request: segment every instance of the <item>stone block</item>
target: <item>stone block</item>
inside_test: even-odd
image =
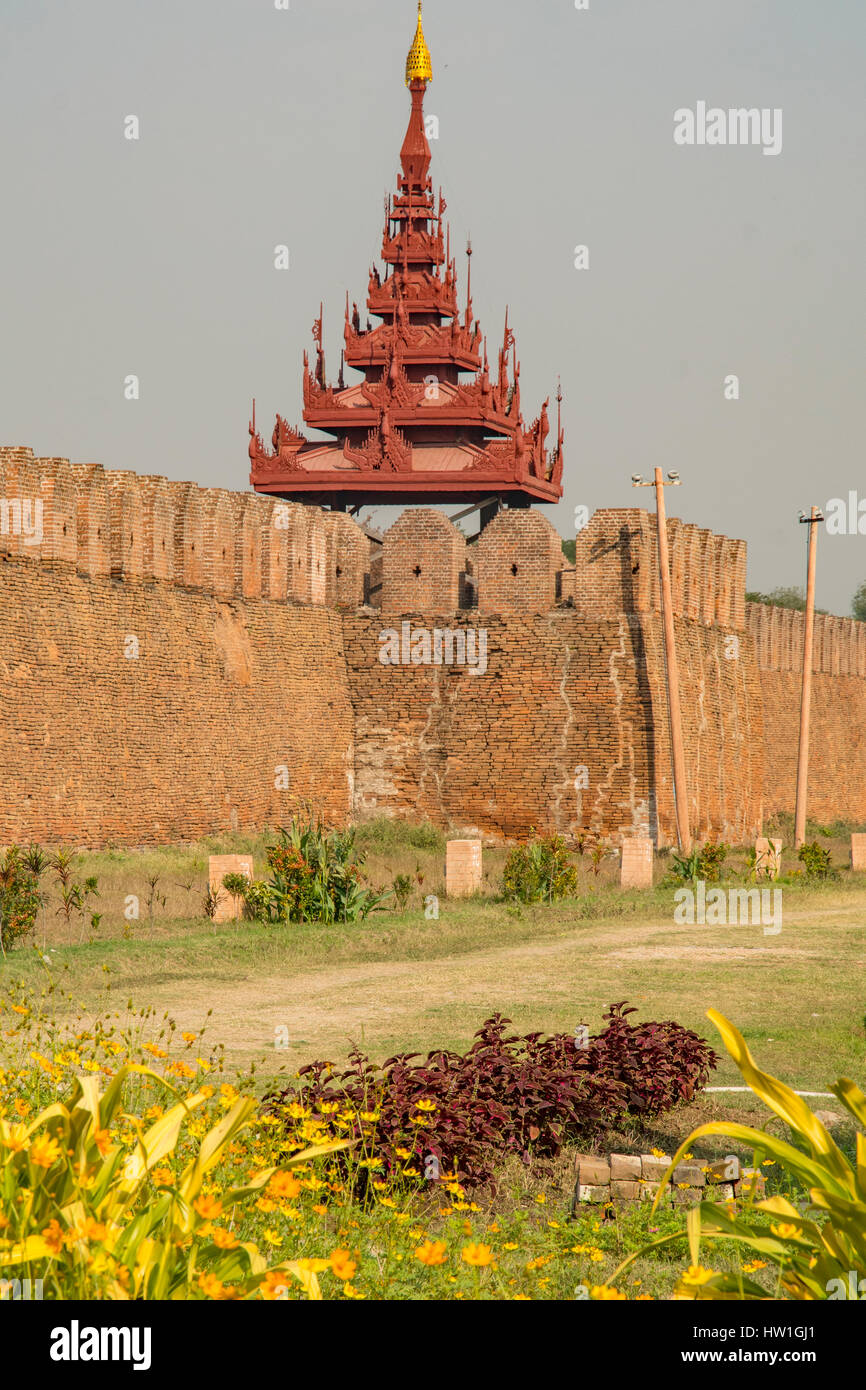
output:
[[[483,878],[482,840],[454,840],[447,843],[446,852],[446,890],[449,897],[468,897],[481,890]]]
[[[685,1183],[693,1187],[704,1187],[706,1183],[706,1176],[700,1166],[684,1163],[677,1166],[672,1179],[675,1184]]]
[[[680,1206],[693,1206],[700,1202],[704,1196],[704,1188],[693,1186],[688,1186],[684,1188],[677,1187],[673,1191],[673,1200],[675,1205]]]
[[[217,923],[241,919],[243,912],[243,903],[230,895],[222,885],[223,878],[230,873],[244,873],[252,882],[254,872],[252,855],[229,855],[227,856],[210,856],[209,861],[209,884],[212,892],[217,894],[218,900],[216,912],[213,919]]]
[[[616,1180],[611,1182],[611,1197],[627,1200],[640,1200],[642,1193],[642,1184],[638,1181]]]
[[[671,1164],[671,1158],[666,1156],[658,1158],[653,1155],[641,1155],[641,1175],[643,1179],[657,1183],[661,1181]]]
[[[609,1163],[602,1159],[587,1159],[580,1162],[578,1175],[580,1184],[586,1186],[608,1186],[611,1181],[611,1168]]]
[[[707,1167],[705,1175],[708,1183],[713,1184],[730,1183],[739,1181],[741,1173],[739,1160],[734,1156],[710,1163]]]
[[[584,1203],[604,1204],[610,1200],[611,1190],[609,1186],[589,1185],[579,1184],[577,1189],[578,1201]]]
[[[610,1159],[611,1181],[638,1182],[642,1175],[642,1164],[639,1156],[611,1154]]]
[[[740,1188],[740,1196],[756,1202],[764,1200],[766,1196],[766,1177],[759,1169],[748,1168],[743,1170]]]
[[[851,834],[851,867],[854,872],[866,872],[866,834]]]
[[[623,838],[621,861],[621,887],[626,888],[651,888],[653,883],[653,842],[649,838],[633,836]]]
[[[783,842],[779,839],[770,839],[760,836],[755,843],[756,862],[755,866],[757,877],[775,881],[780,876]]]

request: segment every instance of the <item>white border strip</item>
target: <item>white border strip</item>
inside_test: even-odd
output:
[[[751,1087],[705,1087],[703,1093],[751,1093]],[[794,1094],[807,1098],[820,1098],[839,1099],[832,1093],[828,1093],[795,1091]]]

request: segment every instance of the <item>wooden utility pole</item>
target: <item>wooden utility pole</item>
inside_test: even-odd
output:
[[[813,655],[817,540],[817,526],[825,518],[818,507],[813,506],[809,517],[801,514],[800,523],[809,526],[807,585],[803,655],[803,667],[795,819],[795,849],[799,849],[805,842],[806,834],[809,747]]]
[[[683,739],[678,668],[674,628],[664,491],[665,485],[680,486],[679,473],[668,473],[669,485],[664,482],[662,469],[656,468],[653,483],[649,483],[637,476],[632,479],[634,486],[654,486],[656,491],[659,565],[668,694],[677,834],[680,850],[687,855],[692,849]]]

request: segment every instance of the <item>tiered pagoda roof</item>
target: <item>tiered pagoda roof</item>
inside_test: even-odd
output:
[[[315,364],[304,354],[304,422],[311,428],[333,436],[329,442],[310,441],[278,415],[270,451],[256,430],[254,408],[250,431],[251,482],[257,491],[341,508],[372,503],[445,503],[499,498],[521,506],[533,501],[555,503],[562,497],[563,434],[558,421],[555,448],[548,450],[549,398],[530,427],[521,413],[520,366],[507,312],[496,372],[491,374],[486,341],[473,314],[470,279],[464,311],[458,305],[456,260],[452,256],[442,193],[435,197],[430,177],[431,151],[425,128],[424,97],[433,72],[419,5],[418,26],[405,71],[412,102],[395,194],[387,201],[382,253],[386,274],[370,270],[367,313],[382,322],[362,327],[359,306],[346,304],[343,357],[337,384],[327,383],[321,310],[313,329]],[[359,371],[364,379],[346,386],[345,367]]]

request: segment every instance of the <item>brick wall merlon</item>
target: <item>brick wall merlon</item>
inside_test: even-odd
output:
[[[479,613],[548,613],[558,603],[557,577],[564,566],[561,537],[542,512],[529,509],[510,509],[502,512],[485,528],[474,547],[473,563],[477,585]]]
[[[460,605],[460,578],[466,568],[466,539],[444,515],[431,509],[405,511],[386,534],[382,550],[381,610],[388,613],[448,615],[456,612]]]
[[[747,629],[755,641],[759,667],[763,670],[802,673],[805,615],[802,611],[786,609],[773,605],[749,603],[744,605]],[[816,614],[813,647],[813,671],[826,675],[866,677],[866,624],[855,620],[829,615]]]

